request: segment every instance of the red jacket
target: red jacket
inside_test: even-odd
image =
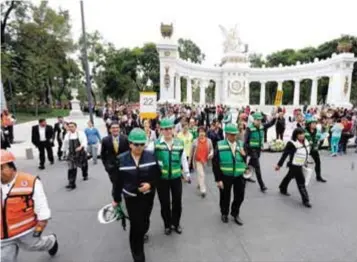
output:
[[[352,122],[350,121],[346,121],[342,123],[344,127],[342,132],[350,132],[352,128]]]

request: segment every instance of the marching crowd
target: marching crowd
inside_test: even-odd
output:
[[[260,158],[264,144],[267,140],[267,130],[275,125],[277,139],[283,140],[288,125],[293,125],[293,131],[274,170],[279,170],[287,159],[289,171],[279,186],[280,193],[288,196],[288,186],[290,181],[295,178],[304,207],[312,208],[306,186],[306,179],[311,170],[308,166],[310,155],[315,163],[316,180],[323,183],[327,181],[322,175],[319,150],[327,144],[332,156],[346,154],[348,140],[357,135],[357,109],[348,110],[340,108],[304,109],[297,109],[287,118],[285,108],[277,108],[269,115],[257,111],[249,107],[239,108],[237,119],[233,119],[233,109],[222,106],[193,107],[185,105],[166,105],[159,107],[157,119],[141,119],[139,110],[134,106],[109,106],[104,110],[103,117],[108,133],[104,138],[90,120],[87,127],[83,132],[74,121],[65,121],[61,116],[53,127],[47,124],[45,119],[40,119],[38,125],[33,126],[31,140],[39,152],[39,169],[45,169],[46,155],[50,165],[54,163],[53,147],[56,142],[58,146],[57,155],[59,160],[67,161],[68,190],[76,190],[77,169],[80,168],[84,180],[88,179],[88,160],[93,158],[93,165],[100,158],[112,184],[113,209],[118,218],[125,219],[126,214],[130,221],[130,247],[134,261],[145,261],[144,242],[148,241],[150,218],[156,192],[160,203],[165,235],[171,235],[173,231],[180,235],[183,230],[180,223],[182,208],[182,183],[191,183],[191,174],[195,171],[197,175],[197,189],[203,199],[206,195],[205,171],[211,166],[220,195],[219,205],[222,223],[229,223],[229,214],[236,224],[242,226],[243,222],[240,216],[240,207],[244,200],[246,182],[255,183],[252,174],[255,174],[260,189],[263,194],[267,190],[260,165]],[[6,110],[1,116],[1,152],[2,230],[1,243],[2,261],[15,261],[20,247],[29,250],[48,251],[51,256],[57,254],[58,244],[56,235],[41,236],[51,215],[41,182],[38,177],[17,171],[14,155],[6,150],[13,141],[12,127],[15,120]],[[230,200],[233,189],[233,201]]]

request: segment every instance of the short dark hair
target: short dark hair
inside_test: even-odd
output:
[[[120,125],[118,121],[114,121],[110,123],[109,128],[110,128],[114,125],[118,125],[116,126],[120,127]]]
[[[39,123],[41,123],[47,120],[42,118],[40,120],[39,118]]]
[[[205,132],[206,132],[206,130],[204,126],[200,126],[199,128],[198,126],[198,134],[201,130]]]
[[[296,128],[293,132],[292,136],[292,140],[295,141],[297,140],[297,136],[306,132],[305,131],[303,128],[297,127],[299,128]]]
[[[7,166],[15,171],[17,171],[17,170],[16,166],[14,162],[10,162],[6,164],[9,165]]]
[[[67,125],[71,125],[72,123],[76,128],[77,126],[77,124],[75,122],[71,121],[67,123]]]
[[[60,119],[58,118],[63,118],[63,116],[59,116],[56,118]]]

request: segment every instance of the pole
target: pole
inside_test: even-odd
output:
[[[10,93],[11,99],[11,102],[12,114],[16,116],[16,113],[13,99],[14,99],[12,87],[11,81],[9,79],[8,81],[10,91],[9,89]]]
[[[94,126],[93,113],[92,102],[91,85],[89,71],[88,59],[87,54],[87,46],[86,37],[85,22],[84,13],[83,0],[80,1],[81,11],[82,24],[83,44],[83,51],[82,49],[83,55],[84,63],[86,78],[86,84],[88,100],[88,105],[89,109],[90,119]]]

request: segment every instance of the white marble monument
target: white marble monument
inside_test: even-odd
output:
[[[293,105],[284,105],[288,110],[302,105],[305,101],[300,101],[300,81],[307,79],[312,79],[311,94],[309,105],[318,106],[318,80],[322,77],[329,77],[329,82],[326,103],[332,105],[350,107],[351,82],[353,65],[357,60],[352,53],[346,53],[334,54],[326,60],[319,60],[315,58],[313,62],[303,64],[297,61],[296,65],[269,68],[251,68],[248,58],[248,45],[243,43],[238,34],[237,26],[231,29],[220,26],[224,37],[223,48],[224,52],[220,66],[209,67],[179,59],[177,40],[172,36],[173,26],[169,25],[170,37],[166,34],[157,45],[160,59],[160,98],[158,102],[164,102],[179,103],[183,102],[190,103],[205,104],[205,91],[210,81],[214,81],[216,85],[215,92],[215,104],[224,104],[236,107],[249,105],[250,82],[260,82],[260,103],[252,106],[264,111],[270,110],[272,105],[265,105],[265,83],[270,82],[276,82],[278,90],[283,91],[283,81],[294,81]],[[180,77],[187,78],[187,97],[181,98]],[[192,101],[192,84],[199,86],[201,94],[199,101]]]
[[[75,119],[83,118],[83,113],[81,110],[80,106],[80,102],[77,98],[78,94],[78,90],[74,88],[72,88],[71,91],[72,100],[70,101],[71,105],[71,110],[68,118]]]

